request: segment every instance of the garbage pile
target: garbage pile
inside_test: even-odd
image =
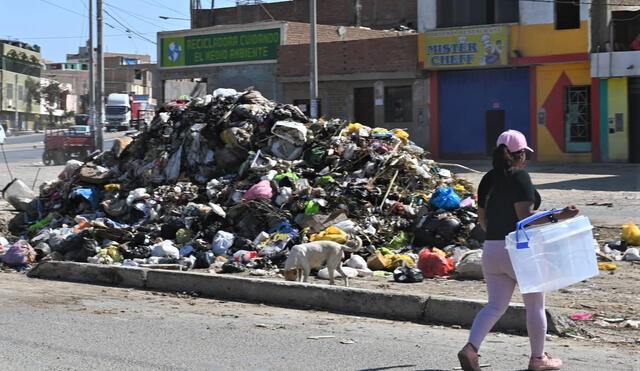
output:
[[[295,244],[317,240],[331,240],[341,243],[358,236],[365,246],[354,264],[361,266],[363,260],[373,270],[411,269],[420,266],[425,277],[448,276],[466,250],[480,248],[483,236],[478,225],[472,185],[432,161],[425,151],[411,142],[408,133],[401,129],[372,128],[339,120],[309,120],[296,106],[272,102],[251,88],[241,93],[231,89],[219,89],[206,97],[171,102],[162,107],[146,130],[136,134],[131,143],[117,140],[114,149],[90,156],[85,163],[71,160],[57,179],[40,185],[39,195],[31,200],[21,197],[14,206],[23,211],[10,222],[10,231],[21,239],[3,250],[21,250],[23,263],[47,259],[133,266],[164,265],[181,269],[212,268],[228,273],[248,270],[257,275],[273,274],[282,268],[288,249]]]

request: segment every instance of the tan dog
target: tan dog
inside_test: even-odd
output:
[[[336,270],[340,273],[345,282],[345,286],[349,285],[347,276],[343,271],[341,265],[345,251],[352,252],[356,252],[360,250],[362,246],[361,240],[356,237],[356,242],[354,247],[344,245],[331,241],[316,241],[293,246],[285,263],[285,276],[287,276],[287,271],[296,271],[296,280],[304,282],[308,282],[311,269],[326,266],[328,270],[330,284],[334,286],[334,275]]]

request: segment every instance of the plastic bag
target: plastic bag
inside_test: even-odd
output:
[[[633,220],[630,220],[628,224],[623,225],[622,230],[622,234],[621,239],[625,241],[631,245],[640,246],[640,228],[635,224]]]
[[[451,259],[445,258],[439,254],[430,252],[427,248],[420,253],[418,263],[418,268],[422,271],[425,278],[448,277],[453,269],[453,263]]]
[[[83,166],[83,162],[76,160],[69,160],[68,162],[67,160],[65,167],[61,173],[58,176],[59,179],[69,179],[79,168]]]
[[[214,237],[212,246],[212,250],[216,256],[222,255],[226,255],[229,248],[233,245],[235,238],[235,234],[224,231],[218,231]]]
[[[456,267],[456,270],[458,274],[458,277],[463,278],[480,280],[484,278],[482,267],[482,256],[483,250],[480,249],[476,250],[472,250],[465,253],[460,260]]]
[[[182,146],[180,146],[178,150],[171,156],[165,168],[164,174],[169,182],[173,182],[177,180],[180,175],[182,155]]]
[[[312,241],[326,240],[333,241],[338,243],[343,244],[347,241],[347,233],[336,227],[332,226],[317,234],[312,235],[310,239]]]
[[[357,270],[353,268],[347,267],[340,267],[348,278],[354,278],[359,276],[358,270]],[[327,267],[320,269],[317,274],[317,278],[324,279],[328,280],[329,278],[329,272]],[[340,278],[342,277],[340,273],[336,270],[334,273],[334,278]]]
[[[452,186],[447,188],[442,187],[437,189],[433,194],[430,200],[431,205],[438,209],[449,210],[453,210],[459,207],[461,200],[459,195],[455,191]]]
[[[424,278],[421,270],[417,268],[403,267],[397,267],[393,272],[393,277],[395,282],[404,283],[413,283],[422,282]]]
[[[272,126],[271,130],[272,134],[289,142],[296,145],[300,146],[306,143],[307,137],[307,129],[305,125],[301,123],[290,121],[278,121]]]
[[[407,255],[403,254],[395,254],[388,257],[388,263],[385,269],[392,270],[400,266],[405,266],[411,268],[415,267],[415,263],[414,259]]]
[[[179,257],[179,252],[178,248],[174,246],[173,241],[167,240],[160,243],[153,245],[152,252],[152,256],[159,257],[168,257],[178,259]]]
[[[5,264],[10,266],[14,266],[31,263],[35,262],[36,254],[35,250],[24,240],[20,240],[11,246],[5,254],[1,256],[2,260]]]
[[[407,237],[405,233],[406,232],[400,232],[400,234],[393,238],[386,247],[391,250],[397,250],[405,248],[408,244],[407,241]]]
[[[268,199],[272,198],[273,194],[270,181],[266,180],[263,180],[254,185],[241,197],[245,200],[252,200],[258,198],[264,198]]]
[[[363,257],[359,255],[353,254],[345,263],[347,266],[356,269],[368,269],[367,263]]]
[[[355,234],[357,231],[357,227],[356,223],[349,219],[347,219],[339,222],[333,225],[333,226],[338,228],[346,232],[346,233]]]
[[[623,260],[628,261],[640,261],[640,250],[637,248],[630,248],[625,251],[623,256]]]

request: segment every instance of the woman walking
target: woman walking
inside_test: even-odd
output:
[[[477,315],[471,328],[468,342],[457,355],[464,371],[479,371],[478,351],[484,338],[507,309],[517,281],[505,244],[505,237],[515,229],[516,223],[536,213],[541,201],[540,195],[532,184],[530,176],[524,169],[526,162],[526,151],[533,152],[528,146],[525,136],[521,132],[514,130],[507,130],[499,136],[492,158],[493,167],[482,179],[478,188],[478,205],[479,223],[487,233],[483,248],[482,265],[488,293],[488,303]],[[545,294],[541,292],[522,294],[526,310],[527,330],[531,348],[531,357],[529,363],[529,370],[557,370],[564,364],[561,360],[553,357],[544,351],[547,326],[545,310]],[[574,217],[579,212],[575,206],[568,206],[560,213],[530,223],[539,224]]]

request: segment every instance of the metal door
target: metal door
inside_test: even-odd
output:
[[[592,150],[591,133],[591,101],[590,86],[565,86],[565,100],[564,104],[565,112],[565,140],[566,152],[589,152]]]
[[[374,100],[374,91],[373,87],[367,88],[358,88],[354,89],[354,114],[355,122],[365,125],[374,125],[375,121]]]
[[[477,70],[459,71],[447,71],[439,72],[439,110],[440,114],[439,139],[441,155],[479,155],[484,156],[487,150],[487,143],[493,139],[487,137],[487,110],[504,111],[504,128],[519,130],[529,138],[530,130],[530,71],[526,68],[508,69]]]

